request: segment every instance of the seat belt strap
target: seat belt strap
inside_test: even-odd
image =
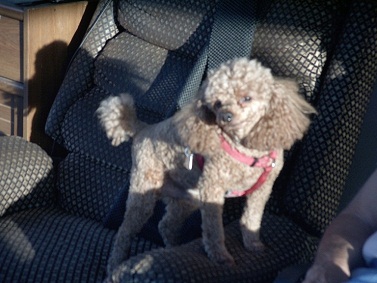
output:
[[[210,37],[206,46],[202,49],[197,61],[194,66],[190,75],[187,79],[186,84],[183,88],[177,103],[180,108],[193,98],[192,97],[196,95],[204,76],[206,68],[211,69],[219,67],[221,63],[237,57],[250,57],[253,39],[257,21],[257,5],[256,1],[246,0],[217,0],[216,9]],[[172,115],[177,109],[172,109],[168,116]]]
[[[209,45],[208,64],[208,69],[218,68],[220,64],[236,57],[250,57],[254,34],[257,24],[257,1],[243,0],[220,0],[216,7],[216,12],[214,16],[214,23],[212,29]]]

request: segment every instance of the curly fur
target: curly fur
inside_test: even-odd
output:
[[[233,265],[235,261],[225,247],[221,213],[224,201],[224,193],[230,188],[243,190],[251,187],[263,172],[262,168],[247,166],[234,159],[220,147],[220,134],[238,151],[257,158],[267,155],[272,149],[277,152],[276,165],[261,188],[247,197],[246,206],[241,221],[244,245],[248,250],[255,251],[263,249],[263,245],[258,238],[263,211],[272,189],[273,184],[283,165],[283,151],[290,148],[295,141],[302,138],[310,123],[309,115],[316,112],[298,93],[298,88],[295,82],[274,77],[269,69],[262,66],[258,61],[240,58],[223,63],[217,70],[210,71],[207,78],[203,83],[195,99],[172,117],[158,124],[148,125],[137,120],[132,98],[129,94],[123,94],[119,97],[111,97],[102,102],[98,110],[99,119],[114,146],[133,137],[131,181],[124,220],[116,236],[114,245],[108,264],[108,273],[112,272],[118,264],[126,258],[132,237],[139,232],[152,213],[158,198],[163,198],[167,204],[166,214],[159,224],[159,229],[166,246],[179,245],[178,231],[186,217],[199,207],[202,214],[203,243],[209,258],[215,262]],[[195,162],[191,170],[185,168],[186,157],[184,151],[185,147],[206,158],[202,172]]]

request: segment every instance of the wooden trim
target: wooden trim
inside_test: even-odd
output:
[[[22,8],[10,3],[4,4],[0,3],[0,15],[6,16],[14,19],[22,21],[23,19],[23,8]]]
[[[22,52],[21,45],[22,21],[20,21],[10,17],[1,15],[0,18],[0,76],[6,77],[10,79],[18,81],[22,81],[22,71],[20,53]]]
[[[18,82],[12,81],[2,77],[0,77],[0,134],[13,135],[22,135],[22,129],[23,127],[22,120],[23,112],[22,114],[23,89],[23,85]]]
[[[19,135],[28,140],[35,142],[46,149],[50,148],[51,139],[45,133],[44,129],[47,116],[64,77],[69,58],[78,45],[76,41],[81,41],[83,35],[89,21],[93,14],[91,2],[83,1],[60,3],[45,3],[36,5],[18,6],[9,2],[0,0],[0,16],[8,19],[0,28],[0,50],[4,50],[0,57],[0,92],[3,98],[1,106],[3,117],[11,117],[1,119],[0,130],[9,133]],[[6,42],[7,49],[1,49],[1,42]],[[18,35],[16,40],[17,23],[19,23]],[[16,64],[19,68],[18,77],[16,75]],[[19,60],[9,60],[15,57]],[[13,112],[9,113],[9,106]],[[3,72],[1,72],[3,62]]]

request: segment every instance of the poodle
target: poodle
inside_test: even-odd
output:
[[[156,124],[150,125],[137,119],[132,96],[128,94],[110,97],[101,102],[97,112],[100,121],[108,137],[114,146],[133,138],[131,180],[124,219],[117,233],[107,268],[109,274],[126,258],[132,238],[139,232],[152,214],[157,199],[163,199],[166,204],[166,212],[159,224],[159,231],[167,247],[179,244],[179,230],[185,219],[196,209],[200,209],[202,217],[202,239],[206,253],[213,262],[230,265],[235,263],[231,254],[226,250],[222,220],[222,211],[225,197],[230,197],[246,195],[246,202],[243,214],[240,220],[244,246],[251,251],[260,251],[265,247],[260,240],[259,235],[263,211],[272,189],[273,184],[283,166],[283,151],[288,149],[298,140],[302,138],[310,123],[310,115],[317,111],[299,95],[297,85],[294,81],[274,77],[269,69],[256,60],[238,58],[222,64],[218,69],[210,71],[193,101],[185,106],[172,117]]]

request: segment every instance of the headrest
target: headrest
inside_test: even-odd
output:
[[[203,44],[200,36],[209,32],[210,28],[207,24],[200,23],[208,23],[208,14],[213,12],[213,5],[206,3],[215,1],[193,1],[171,0],[127,0],[125,1],[119,1],[118,8],[118,21],[122,27],[132,34],[148,42],[168,50],[179,50],[192,56],[196,56],[197,52],[193,52],[201,48]],[[199,32],[195,33],[196,29]]]

